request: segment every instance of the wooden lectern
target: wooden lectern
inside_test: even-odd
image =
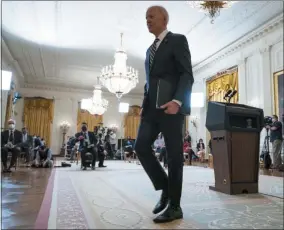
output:
[[[259,158],[260,142],[260,133],[264,125],[264,119],[263,110],[261,109],[239,104],[224,103],[218,102],[209,102],[206,121],[206,128],[210,131],[211,135],[212,149],[215,178],[215,187],[210,185],[209,189],[216,191],[232,195],[246,193],[258,193]]]

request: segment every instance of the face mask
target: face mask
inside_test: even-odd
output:
[[[87,127],[86,126],[82,126],[82,130],[83,132],[87,131]]]
[[[277,119],[272,118],[272,119],[273,124],[276,120]]]
[[[9,124],[9,129],[14,129],[15,127],[15,125],[13,124]]]

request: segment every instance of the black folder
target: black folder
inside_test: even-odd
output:
[[[174,93],[174,89],[172,83],[164,79],[160,79],[158,80],[157,89],[156,106],[157,109],[160,109],[161,106],[171,101],[172,101]]]

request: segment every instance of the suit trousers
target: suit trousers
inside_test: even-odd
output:
[[[104,164],[105,156],[104,151],[98,151],[98,159],[99,163],[98,166],[103,166]]]
[[[2,147],[1,150],[1,156],[2,162],[4,166],[4,168],[7,168],[8,153],[11,152],[12,154],[11,160],[9,168],[13,167],[16,164],[17,158],[18,157],[20,153],[20,149],[16,147],[12,148],[10,148]]]
[[[171,204],[179,206],[182,192],[183,170],[183,132],[184,115],[180,114],[170,115],[165,113],[164,110],[157,109],[145,110],[141,120],[135,145],[135,151],[142,165],[152,182],[156,190],[164,190],[168,194]],[[163,132],[166,147],[168,168],[168,177],[164,170],[156,157],[152,152],[152,145],[160,132]]]

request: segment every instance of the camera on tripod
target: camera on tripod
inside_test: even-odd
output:
[[[264,122],[265,126],[271,126],[273,124],[272,117],[268,116],[264,117]]]
[[[272,118],[273,117],[267,116],[265,117],[264,118],[264,122],[266,130],[266,135],[264,141],[264,143],[261,155],[260,154],[260,159],[263,161],[265,170],[266,169],[269,169],[272,163],[271,156],[270,158],[269,145],[269,137],[270,139],[269,132],[269,128],[266,127],[268,126],[272,126],[273,123]]]

